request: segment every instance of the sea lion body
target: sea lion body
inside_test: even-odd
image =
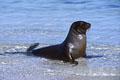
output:
[[[70,30],[66,38],[61,44],[50,46],[37,49],[32,51],[32,52],[34,55],[43,57],[51,59],[62,60],[68,62],[70,62],[74,64],[78,64],[78,62],[74,60],[80,57],[86,57],[86,43],[87,45],[86,38],[86,33],[87,29],[89,29],[91,25],[89,25],[91,24],[83,21],[76,21],[78,22],[74,22],[71,26]]]
[[[56,60],[62,60],[62,57],[65,55],[60,53],[64,53],[62,52],[63,50],[62,51],[63,48],[61,44],[57,44],[59,45],[54,45],[46,47],[45,47],[38,49],[32,51],[32,52],[34,55],[43,57]]]
[[[72,55],[75,60],[76,59],[80,57],[85,57],[86,55],[86,35],[83,34],[77,35],[73,33],[69,33],[71,34],[66,38],[65,44],[66,42],[65,48],[67,49],[67,53],[73,54]],[[69,36],[70,36],[70,37],[69,38]]]

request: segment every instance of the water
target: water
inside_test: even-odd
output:
[[[87,80],[102,80],[100,79],[109,80],[119,80],[120,78],[120,22],[120,0],[74,0],[76,1],[70,0],[34,0],[0,0],[0,36],[0,80],[27,80],[25,79],[34,80],[49,80],[53,79],[58,80],[80,80],[78,79]],[[66,37],[69,30],[70,26],[74,21],[76,21],[81,20],[86,21],[92,24],[91,29],[88,31],[87,36],[87,42],[88,40],[87,49],[87,55],[93,57],[85,59],[83,58],[78,59],[79,65],[75,67],[68,63],[64,63],[61,61],[54,61],[38,57],[25,55],[25,51],[29,46],[31,44],[36,42],[40,43],[40,47],[56,44],[61,43],[65,38]],[[5,52],[9,52],[10,53],[5,53]]]

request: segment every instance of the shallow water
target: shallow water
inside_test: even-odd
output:
[[[120,31],[120,1],[118,0],[78,0],[74,1],[70,0],[43,0],[45,1],[39,0],[9,0],[11,1],[5,0],[1,0],[3,1],[0,1],[0,37],[0,80],[49,80],[53,79],[58,80],[80,80],[78,79],[87,80],[119,80],[120,78],[120,35],[119,37]],[[65,38],[66,37],[69,30],[70,26],[74,21],[78,21],[79,20],[83,20],[88,22],[92,24],[91,29],[88,31],[87,36],[87,42],[88,40],[87,49],[87,53],[88,57],[87,59],[83,58],[78,59],[79,65],[78,65],[74,67],[72,65],[68,63],[64,63],[61,61],[51,60],[43,58],[32,56],[34,55],[26,55],[28,54],[24,52],[32,43],[36,43],[36,42],[40,43],[40,47],[56,44],[61,43]]]

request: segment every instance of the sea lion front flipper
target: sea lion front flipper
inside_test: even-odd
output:
[[[69,59],[69,63],[70,62],[73,64],[78,65],[78,61],[75,61],[75,60],[72,55],[72,54],[69,53],[68,55]]]
[[[26,52],[30,52],[40,44],[38,43],[34,43],[36,44],[32,44],[26,51]]]

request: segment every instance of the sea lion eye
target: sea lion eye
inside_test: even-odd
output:
[[[81,23],[83,24],[80,26],[84,27],[85,25],[85,23]]]
[[[84,22],[82,22],[81,21],[80,26],[83,26],[84,24]]]

